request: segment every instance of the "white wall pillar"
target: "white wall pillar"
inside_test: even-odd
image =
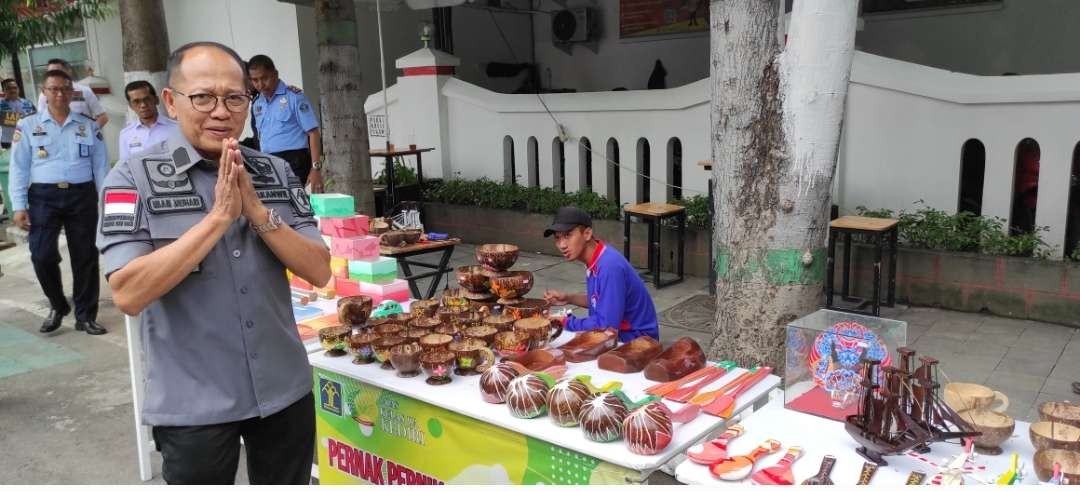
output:
[[[460,65],[460,59],[449,54],[426,47],[396,60],[396,67],[401,70],[396,86],[397,100],[389,112],[391,130],[390,141],[399,149],[415,143],[419,148],[434,147],[433,151],[424,155],[426,177],[453,177],[453,172],[450,160],[450,142],[447,101],[442,94],[442,87],[454,75],[456,67]]]

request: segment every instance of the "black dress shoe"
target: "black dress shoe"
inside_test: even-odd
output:
[[[50,310],[49,314],[43,322],[39,330],[42,333],[49,333],[54,331],[60,327],[63,317],[69,313],[70,313],[70,308],[64,311],[58,311],[54,309]]]
[[[93,335],[101,335],[106,333],[108,331],[106,329],[95,321],[77,321],[74,328],[78,331],[84,331],[88,334]]]

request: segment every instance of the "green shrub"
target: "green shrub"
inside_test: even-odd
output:
[[[553,214],[562,206],[576,206],[586,211],[595,219],[619,220],[621,215],[621,207],[618,203],[590,191],[580,191],[572,193],[563,193],[550,188],[525,187],[518,184],[508,184],[482,178],[477,180],[451,179],[429,186],[425,183],[425,200],[427,201],[487,208],[516,210],[544,214]]]
[[[395,186],[409,185],[418,183],[417,173],[413,168],[406,165],[398,158],[393,166],[395,181]],[[381,166],[381,169],[375,174],[374,184],[379,185],[386,185],[385,170],[385,166]]]
[[[952,214],[929,207],[924,207],[913,212],[902,210],[896,216],[900,232],[899,240],[904,246],[913,248],[963,252],[975,252],[990,255],[1048,258],[1054,251],[1042,239],[1042,234],[1048,231],[1050,227],[1037,227],[1033,232],[1014,235],[1009,235],[1005,219],[997,217],[986,217],[966,212]],[[881,218],[894,218],[893,210],[884,209],[872,210],[860,206],[856,208],[858,215]],[[922,204],[921,199],[914,204]]]
[[[688,226],[693,228],[706,229],[710,228],[710,215],[708,197],[705,195],[699,195],[679,200],[674,200],[673,203],[686,207]]]

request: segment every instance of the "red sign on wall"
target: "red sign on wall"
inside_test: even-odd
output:
[[[709,0],[620,0],[620,38],[656,35],[707,32],[709,28]]]

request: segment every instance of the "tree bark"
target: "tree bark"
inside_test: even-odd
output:
[[[159,93],[166,86],[165,72],[169,49],[168,35],[162,0],[119,0],[119,7],[123,44],[122,52],[125,84],[139,80],[149,81]],[[129,122],[135,115],[130,109],[127,113]],[[160,106],[159,113],[164,114]]]
[[[21,64],[17,48],[12,48],[11,62],[13,73],[13,77],[16,82],[19,92],[19,97],[26,98],[25,88],[21,72]]]
[[[786,324],[813,311],[820,305],[826,268],[825,246],[834,171],[853,50],[858,1],[798,0],[794,3],[787,45],[783,50],[777,41],[779,6],[775,0],[713,0],[711,4],[711,126],[716,201],[714,234],[717,280],[717,319],[709,359],[731,359],[745,366],[760,364],[783,370]]]
[[[325,164],[323,172],[327,191],[354,195],[358,213],[375,216],[375,209],[366,115],[364,109],[364,99],[361,89],[361,73],[359,67],[357,29],[355,7],[352,0],[315,0],[318,35],[323,151]]]

